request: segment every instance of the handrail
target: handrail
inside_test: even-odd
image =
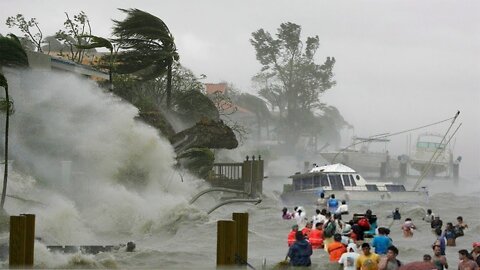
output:
[[[209,210],[207,213],[208,214],[212,213],[213,211],[222,206],[227,204],[243,202],[251,202],[257,204],[261,203],[262,201],[262,199],[261,198],[258,198],[254,199],[232,199],[224,201],[218,204]]]
[[[230,192],[234,193],[245,194],[249,195],[247,192],[233,189],[218,187],[213,187],[200,192],[196,195],[190,200],[189,204],[193,204],[199,197],[209,192],[216,191]]]

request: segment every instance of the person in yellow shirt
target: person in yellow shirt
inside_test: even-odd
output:
[[[356,265],[356,269],[359,270],[378,270],[378,265],[380,261],[380,256],[374,253],[370,252],[371,247],[369,243],[363,243],[361,247],[363,254],[360,255],[357,261]]]

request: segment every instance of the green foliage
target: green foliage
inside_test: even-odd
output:
[[[110,52],[113,52],[113,46],[111,42],[107,39],[100,37],[92,35],[83,35],[80,37],[84,39],[88,38],[90,42],[86,44],[82,44],[76,45],[77,48],[84,49],[102,48],[106,48],[110,50]]]
[[[1,72],[0,75],[0,87],[6,88],[8,87],[8,83],[5,77]]]
[[[149,80],[154,79],[166,73],[173,62],[179,60],[179,56],[176,50],[174,39],[167,26],[161,19],[139,9],[119,9],[127,14],[127,18],[122,21],[114,21],[113,35],[117,36],[117,41],[124,50],[119,53],[116,60],[117,64],[116,71],[121,74],[134,74],[139,80]]]
[[[267,31],[260,29],[252,34],[251,43],[256,51],[256,58],[263,65],[260,73],[256,75],[254,79],[260,87],[259,94],[267,99],[273,108],[278,107],[282,118],[279,122],[285,124],[280,129],[287,143],[291,145],[295,143],[299,135],[306,132],[306,128],[314,121],[313,112],[321,107],[320,95],[335,85],[333,78],[333,67],[336,59],[328,57],[323,64],[315,64],[315,55],[319,45],[319,40],[318,36],[307,38],[304,44],[301,40],[301,27],[293,23],[282,23],[278,29],[276,39]]]
[[[15,111],[14,107],[14,103],[13,100],[9,99],[8,101],[4,98],[0,98],[0,112],[4,113],[8,110],[7,109],[9,110],[9,115],[12,115]]]
[[[214,161],[215,160],[214,153],[210,149],[206,148],[191,148],[177,156],[177,159],[183,159],[182,163],[184,166],[186,168],[197,176],[201,178],[206,178],[209,173],[213,167]]]
[[[190,90],[186,91],[178,91],[174,96],[173,107],[172,109],[180,115],[183,121],[193,124],[201,120],[202,118],[206,118],[214,120],[219,120],[220,116],[218,111],[213,102],[204,94],[197,90]]]
[[[21,14],[17,14],[16,16],[11,16],[6,19],[6,24],[9,28],[18,27],[23,34],[24,34],[24,38],[32,43],[38,52],[42,52],[41,46],[43,39],[43,33],[39,27],[38,22],[36,18],[32,18],[28,20]],[[34,26],[37,30],[33,30]]]
[[[91,31],[91,27],[89,22],[88,17],[82,10],[80,13],[74,16],[72,20],[66,11],[65,14],[67,18],[64,24],[65,29],[57,31],[55,35],[56,39],[60,41],[65,46],[69,49],[69,53],[67,56],[70,60],[80,63],[82,63],[85,53],[85,49],[81,47],[90,42]]]
[[[28,57],[19,40],[14,34],[10,34],[6,37],[0,37],[0,66],[10,66],[10,67],[28,66]]]

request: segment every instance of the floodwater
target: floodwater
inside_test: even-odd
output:
[[[28,212],[36,215],[35,268],[195,269],[214,269],[216,261],[216,221],[231,218],[233,212],[249,212],[249,240],[248,263],[257,269],[262,267],[271,268],[284,259],[287,252],[286,238],[293,221],[283,221],[280,216],[283,205],[278,196],[284,183],[288,182],[287,175],[297,170],[274,161],[267,165],[269,177],[264,182],[264,201],[258,205],[245,203],[221,207],[209,215],[205,214],[222,194],[205,195],[192,205],[187,202],[196,192],[208,188],[203,182],[183,173],[173,171],[174,156],[172,147],[151,128],[134,121],[136,109],[100,91],[93,83],[75,77],[41,72],[30,72],[17,87],[11,87],[17,111],[12,120],[12,154],[24,168],[15,168],[15,161],[9,178],[8,193],[30,201],[23,201],[7,197],[6,211],[13,216]],[[421,260],[423,255],[432,253],[430,247],[435,238],[428,224],[420,220],[427,208],[431,208],[445,222],[454,222],[460,214],[471,227],[465,231],[465,236],[458,238],[456,247],[447,247],[447,259],[454,269],[458,263],[457,250],[465,248],[470,250],[472,242],[480,240],[479,185],[476,179],[461,179],[458,185],[448,180],[424,180],[423,185],[429,188],[431,197],[428,203],[403,205],[384,203],[350,205],[351,213],[362,213],[371,208],[378,217],[379,226],[391,226],[391,237],[400,251],[398,258],[404,262]],[[46,245],[121,245],[133,240],[137,246],[135,252],[126,252],[124,246],[114,251],[94,255],[77,253],[73,254],[54,253],[47,250]],[[403,239],[398,221],[394,223],[386,217],[396,207],[400,208],[402,218],[411,217],[418,228],[413,238]],[[312,257],[315,269],[325,269],[328,260],[324,250],[316,250]],[[304,205],[308,216],[312,216],[316,207],[312,205]],[[1,243],[8,243],[8,232],[0,234]],[[8,262],[3,260],[2,267],[7,268]],[[283,166],[283,171],[275,169]]]

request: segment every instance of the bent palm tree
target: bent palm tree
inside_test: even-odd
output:
[[[122,21],[118,21],[114,20],[115,25],[113,29],[113,34],[118,37],[117,41],[125,51],[119,53],[116,60],[117,65],[116,72],[122,74],[133,74],[141,80],[151,80],[167,73],[167,84],[166,88],[167,98],[166,97],[167,108],[170,108],[171,100],[171,90],[172,68],[173,62],[179,60],[179,56],[176,49],[173,36],[165,23],[157,17],[138,9],[119,9],[127,14],[127,18]]]
[[[11,34],[7,37],[0,37],[0,67],[5,66],[28,66],[28,59],[26,53],[23,48],[18,38],[14,35]],[[6,79],[2,73],[0,73],[0,87],[3,87],[5,90],[5,100],[2,101],[2,111],[5,111],[6,115],[5,128],[4,166],[4,176],[2,193],[1,198],[0,207],[3,209],[5,201],[7,184],[8,174],[8,143],[9,121],[9,117],[13,110],[13,102],[9,99],[8,84]]]
[[[74,45],[78,48],[82,49],[105,48],[109,49],[110,53],[109,60],[109,78],[110,90],[112,90],[113,84],[112,80],[113,64],[113,52],[114,48],[112,43],[107,39],[100,37],[92,35],[84,35],[80,37],[83,38],[89,38],[90,40],[90,44]]]

